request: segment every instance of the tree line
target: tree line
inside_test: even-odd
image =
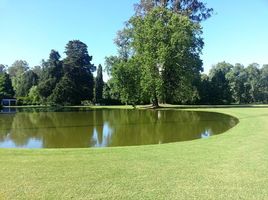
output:
[[[0,87],[0,97],[17,97],[22,104],[75,105],[91,103],[106,104],[129,104],[134,105],[151,103],[156,107],[161,103],[184,104],[195,104],[268,103],[268,82],[267,65],[261,66],[255,63],[245,67],[239,63],[234,65],[223,62],[214,65],[208,75],[202,73],[203,65],[200,55],[204,45],[201,22],[209,18],[213,13],[213,9],[208,7],[201,0],[141,0],[135,7],[135,13],[125,24],[122,30],[118,31],[115,41],[118,51],[117,55],[113,55],[105,58],[105,69],[110,78],[107,83],[103,83],[102,66],[99,65],[96,79],[92,73],[97,69],[92,63],[92,56],[88,55],[87,45],[78,40],[69,41],[65,49],[66,58],[62,59],[57,51],[52,50],[47,60],[43,60],[41,65],[30,69],[26,61],[17,61],[7,68],[1,64]]]
[[[68,41],[65,50],[66,58],[62,59],[59,53],[55,50],[51,50],[48,60],[43,60],[41,66],[36,66],[31,69],[26,61],[19,60],[15,61],[9,68],[1,64],[0,83],[0,98],[9,98],[16,97],[19,104],[32,104],[55,105],[78,105],[82,102],[90,101],[91,102],[98,102],[100,101],[103,88],[102,71],[102,66],[98,66],[98,75],[96,79],[96,85],[92,73],[96,70],[96,66],[91,63],[93,57],[88,55],[87,45],[78,40]],[[94,85],[96,86],[94,91]]]

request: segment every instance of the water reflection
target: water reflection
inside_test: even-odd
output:
[[[85,110],[81,111],[55,112],[18,112],[15,114],[0,114],[0,148],[72,148],[95,147],[127,146],[134,145],[157,144],[180,141],[192,140],[199,138],[206,138],[212,135],[224,132],[238,123],[237,119],[229,116],[216,113],[163,110],[164,111],[144,110]]]

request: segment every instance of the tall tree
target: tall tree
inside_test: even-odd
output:
[[[230,104],[232,101],[232,95],[228,79],[227,80],[227,75],[233,67],[231,64],[224,62],[222,62],[212,67],[209,74],[211,86],[211,100],[210,100],[212,104]]]
[[[57,100],[56,103],[60,103],[60,99],[65,98],[64,103],[67,104],[80,104],[84,100],[92,100],[94,95],[93,96],[94,81],[93,77],[92,72],[94,72],[96,68],[92,63],[91,65],[92,56],[89,56],[87,48],[87,45],[82,42],[78,40],[74,40],[67,43],[65,52],[67,56],[63,61],[63,72],[64,76],[60,81],[53,92],[51,100]],[[63,88],[69,84],[68,88],[71,90],[69,91],[65,88]],[[73,95],[69,96],[71,91]]]
[[[8,74],[9,74],[12,81],[12,85],[16,93],[17,87],[18,89],[19,84],[22,74],[28,70],[29,68],[29,66],[27,62],[22,60],[18,60],[14,62],[8,69]]]
[[[60,55],[57,51],[53,50],[51,50],[48,60],[42,62],[42,71],[40,77],[40,81],[38,86],[37,89],[43,103],[47,103],[47,102],[52,94],[58,82],[59,82],[63,75],[63,71],[62,62],[60,59]]]
[[[260,83],[261,73],[259,68],[260,68],[259,64],[255,63],[251,63],[246,69],[247,75],[248,75],[246,85],[247,83],[247,87],[249,87],[249,89],[250,103],[254,103],[259,102],[260,98]]]
[[[178,100],[182,100],[193,95],[194,89],[191,84],[195,74],[202,70],[202,62],[199,56],[203,46],[203,42],[201,36],[201,27],[196,23],[191,22],[188,18],[173,12],[165,8],[156,8],[143,17],[134,17],[130,20],[133,30],[133,42],[132,44],[135,51],[135,57],[140,61],[142,70],[141,85],[143,89],[151,98],[154,106],[158,106],[158,100],[165,98],[165,94],[173,94],[169,96],[171,101]],[[168,84],[170,79],[172,80],[172,85],[175,87],[169,87]]]
[[[248,97],[247,90],[247,85],[245,84],[247,81],[247,73],[245,70],[244,66],[238,63],[239,64],[235,64],[235,66],[226,74],[226,78],[228,79],[230,87],[231,93],[232,91],[232,96],[235,103],[240,103],[238,104],[244,103],[248,103],[249,95]]]
[[[95,99],[96,103],[101,103],[103,98],[103,88],[104,86],[102,70],[102,65],[99,65],[97,71],[97,73],[95,85]]]

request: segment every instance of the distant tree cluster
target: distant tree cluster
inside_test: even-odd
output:
[[[65,50],[66,58],[62,59],[59,53],[55,50],[51,50],[48,60],[43,60],[41,66],[37,66],[32,68],[29,67],[27,62],[20,60],[16,61],[9,67],[2,65],[0,67],[1,70],[0,75],[0,98],[9,98],[16,97],[19,104],[32,104],[61,105],[78,105],[85,101],[93,102],[94,96],[94,78],[92,73],[97,69],[91,62],[93,57],[88,55],[87,45],[78,40],[74,40],[67,43]],[[96,95],[95,102],[102,102],[102,92],[104,84],[102,78],[102,67],[100,64],[98,71],[98,75],[96,79]]]
[[[214,66],[213,66],[208,75],[202,74],[199,84],[199,101],[196,103],[203,104],[227,104],[234,103],[238,104],[261,103],[268,103],[268,65],[263,65],[262,67],[256,63],[251,64],[245,68],[242,64],[237,64],[233,65],[225,62],[221,62]]]

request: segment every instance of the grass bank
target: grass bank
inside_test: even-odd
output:
[[[225,113],[238,117],[240,121],[238,125],[225,133],[208,139],[168,144],[131,147],[95,149],[46,149],[36,150],[0,149],[0,199],[268,199],[268,108],[264,107],[240,108],[197,108],[201,110]]]

